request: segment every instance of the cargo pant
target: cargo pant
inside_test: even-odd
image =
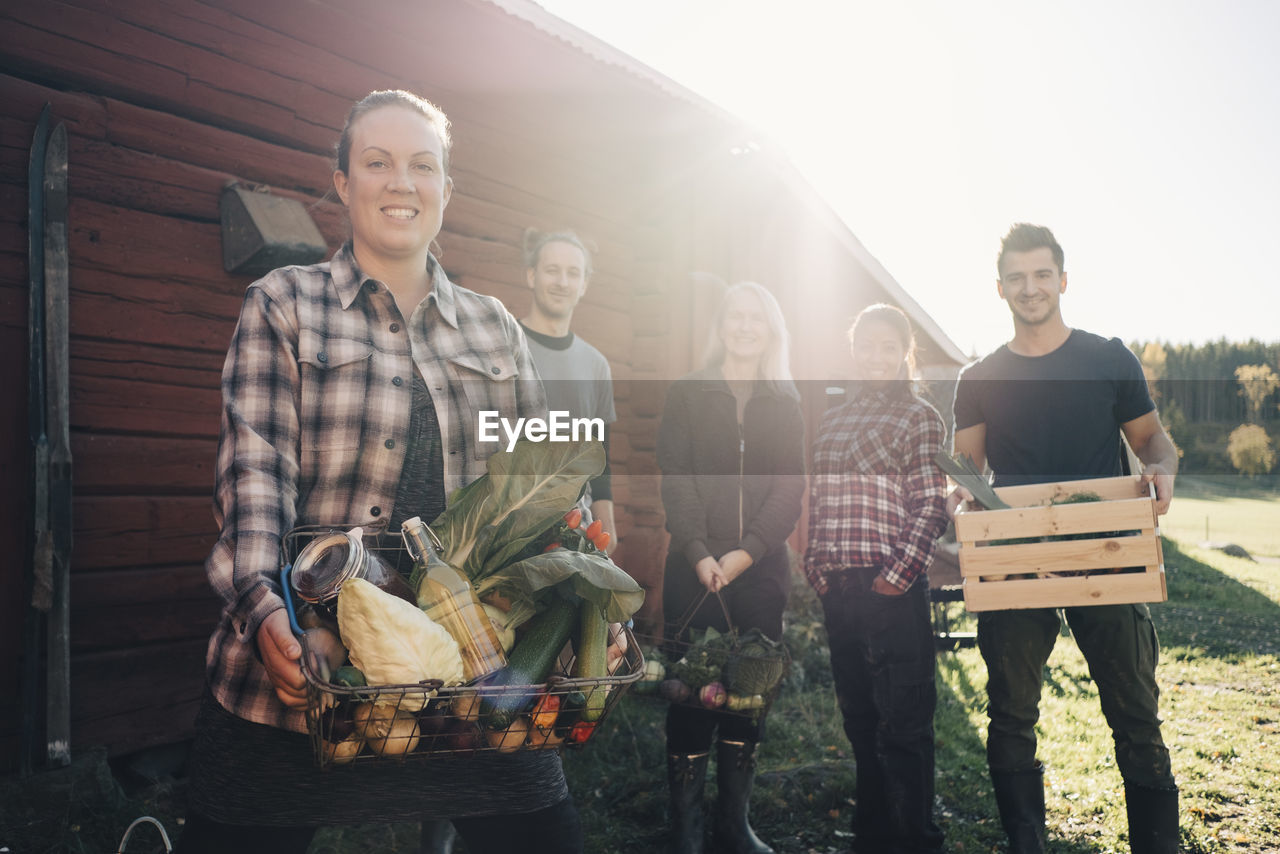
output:
[[[942,851],[943,833],[933,820],[935,764],[933,718],[936,704],[935,643],[931,621],[926,578],[921,578],[902,596],[887,596],[871,591],[877,568],[853,568],[827,577],[829,591],[821,597],[828,636],[835,690],[856,762],[856,808],[851,824],[859,854],[916,854]]]
[[[1125,783],[1155,789],[1169,789],[1175,786],[1168,752],[1161,735],[1157,706],[1159,690],[1154,677],[1159,648],[1148,606],[1128,604],[1065,608],[1066,619],[1100,695],[1101,708],[1114,737],[1117,764]],[[1036,727],[1044,668],[1060,632],[1060,618],[1053,608],[983,612],[978,615],[978,643],[988,671],[989,724],[987,750],[989,767],[993,773],[1014,773],[1036,768]]]

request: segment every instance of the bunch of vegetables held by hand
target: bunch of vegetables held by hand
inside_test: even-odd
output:
[[[634,689],[639,693],[655,694],[670,702],[698,705],[711,709],[722,708],[751,715],[764,709],[786,673],[788,658],[785,647],[754,628],[739,636],[736,632],[723,633],[710,626],[703,631],[691,631],[689,643],[673,645],[678,651],[665,656],[657,649],[646,651],[645,673]]]

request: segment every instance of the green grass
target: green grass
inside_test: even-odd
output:
[[[1237,476],[1210,477],[1202,476],[1181,476],[1176,481],[1175,496],[1169,511],[1160,521],[1163,534],[1185,543],[1198,543],[1205,540],[1238,544],[1255,556],[1280,557],[1280,492],[1273,487],[1275,478],[1261,483]]]
[[[1182,849],[1193,854],[1258,854],[1280,850],[1280,648],[1280,565],[1250,562],[1199,548],[1186,542],[1164,541],[1170,600],[1151,607],[1163,647],[1158,672],[1165,735],[1181,792]],[[811,592],[797,581],[786,632],[795,667],[770,716],[752,811],[757,831],[782,854],[828,854],[848,847],[855,773],[834,700],[819,609]],[[1039,756],[1045,764],[1048,817],[1052,850],[1073,854],[1128,851],[1122,782],[1115,766],[1111,741],[1086,664],[1070,638],[1063,636],[1048,663],[1039,734]],[[565,754],[565,767],[586,828],[589,854],[661,851],[665,824],[664,709],[657,701],[627,696],[586,749]],[[947,850],[969,854],[1004,850],[985,763],[985,669],[975,649],[938,655],[939,702],[935,721],[938,765],[936,815],[947,836]],[[0,792],[0,827],[7,827],[5,808],[21,807],[7,818],[43,817],[57,834],[15,848],[12,838],[0,838],[14,850],[81,851],[111,850],[130,819],[145,812],[162,817],[175,833],[182,810],[181,794],[159,790],[107,805],[87,799],[54,816],[17,801],[17,790]],[[417,827],[403,824],[322,830],[312,848],[313,854],[416,851]],[[1216,498],[1209,485],[1193,484],[1177,500],[1230,502],[1257,537],[1240,544],[1264,554],[1265,523],[1275,512],[1275,494],[1241,495],[1238,489]],[[972,619],[952,605],[953,629],[972,629]],[[144,842],[129,851],[149,851]]]

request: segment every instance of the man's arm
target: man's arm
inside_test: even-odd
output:
[[[986,427],[984,422],[956,430],[953,440],[953,451],[956,456],[965,455],[971,458],[979,471],[986,466],[986,452],[985,447]],[[960,504],[973,498],[969,491],[958,485],[947,498],[947,511],[949,516],[954,516]]]
[[[1142,480],[1144,484],[1154,482],[1156,491],[1157,512],[1162,515],[1167,512],[1172,500],[1174,481],[1178,465],[1177,451],[1164,429],[1155,410],[1124,423],[1121,428],[1130,446],[1143,464]]]

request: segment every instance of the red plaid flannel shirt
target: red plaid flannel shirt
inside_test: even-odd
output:
[[[936,539],[947,526],[945,476],[932,460],[943,447],[944,428],[938,413],[926,403],[913,397],[894,398],[882,391],[868,392],[826,414],[815,445],[811,475],[808,544],[805,563],[806,578],[820,595],[827,591],[826,576],[854,567],[878,567],[890,583],[905,591],[926,570],[936,549]]]

